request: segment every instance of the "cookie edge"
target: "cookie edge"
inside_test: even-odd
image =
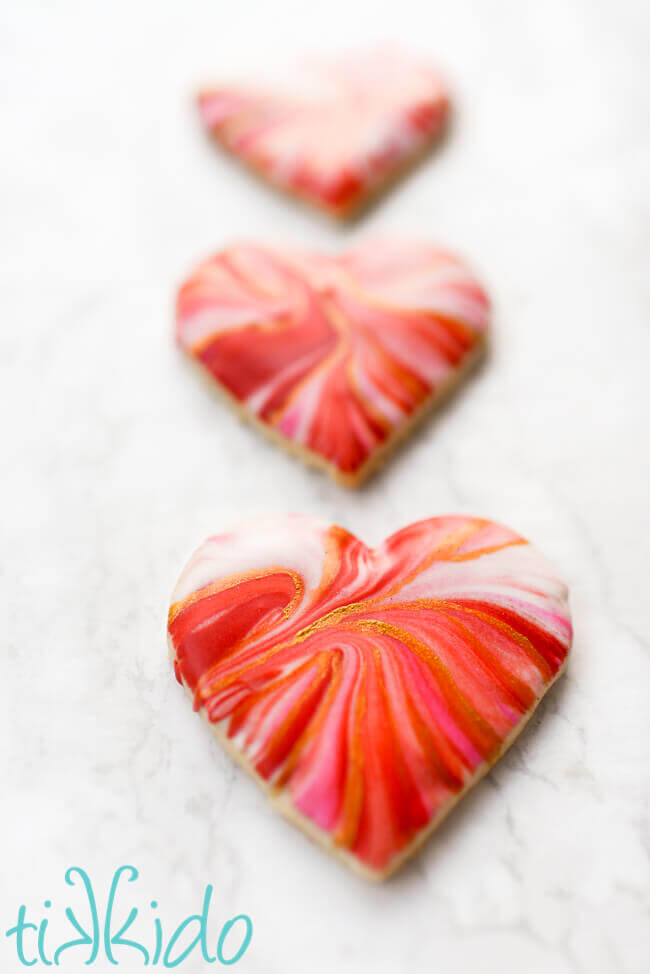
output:
[[[452,110],[451,100],[445,89],[440,101],[441,118],[438,127],[428,134],[416,150],[387,172],[369,189],[359,191],[347,204],[340,206],[330,205],[317,195],[287,186],[277,179],[263,166],[241,156],[222,139],[216,130],[206,124],[199,109],[200,120],[209,141],[217,146],[229,159],[254,176],[260,183],[286,199],[325,216],[340,225],[352,223],[361,217],[422,164],[424,160],[443,139],[450,126]],[[201,97],[212,90],[209,86],[197,89],[194,102],[199,103]]]
[[[489,344],[487,329],[476,335],[476,341],[466,354],[461,363],[441,384],[430,393],[401,425],[397,427],[381,445],[377,447],[354,473],[345,473],[321,454],[293,441],[273,426],[263,421],[228,389],[191,351],[179,342],[182,351],[209,388],[231,407],[241,420],[251,425],[290,455],[296,457],[308,466],[325,472],[339,485],[352,489],[358,488],[373,474],[386,463],[397,448],[410,437],[417,427],[447,399],[451,397],[456,389],[463,383],[486,355]]]
[[[197,710],[224,750],[261,788],[270,804],[288,821],[319,846],[361,878],[376,883],[382,882],[394,874],[412,857],[417,853],[457,805],[502,758],[526,727],[544,697],[564,673],[567,667],[572,645],[571,641],[563,662],[527,714],[523,716],[504,741],[493,759],[482,764],[467,780],[462,789],[440,808],[432,820],[414,836],[410,843],[395,856],[383,870],[374,869],[363,864],[360,859],[351,852],[335,843],[330,835],[301,813],[290,801],[287,790],[281,792],[259,775],[247,758],[235,748],[220,727],[209,720],[203,706]],[[169,630],[167,636],[170,661],[176,673],[176,653]],[[194,704],[194,693],[181,677],[181,684]]]

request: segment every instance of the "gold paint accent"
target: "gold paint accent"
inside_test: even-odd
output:
[[[546,660],[537,651],[529,639],[508,624],[480,610],[472,609],[449,601],[448,606],[469,615],[474,615],[505,634],[521,648],[525,650],[531,660],[543,676],[546,683],[553,679],[552,671]]]
[[[288,575],[293,579],[296,590],[296,595],[282,612],[288,615],[294,608],[304,589],[304,583],[297,573],[281,566],[272,566],[262,571],[254,569],[244,573],[231,575],[197,589],[184,599],[177,601],[170,606],[168,617],[168,626],[174,622],[178,615],[192,604],[248,581],[264,578],[275,574]]]
[[[536,696],[530,685],[513,674],[508,672],[507,668],[501,665],[495,654],[491,652],[487,644],[482,641],[462,622],[454,617],[447,611],[439,610],[439,614],[447,620],[455,631],[459,632],[464,642],[469,644],[479,664],[487,673],[490,680],[500,682],[510,696],[515,696],[517,709],[528,710]]]
[[[284,676],[281,680],[275,682],[275,691],[286,682],[293,682],[297,675],[309,671],[316,663],[317,673],[315,677],[302,692],[280,724],[268,740],[263,750],[263,755],[258,755],[256,763],[268,756],[282,739],[290,730],[292,724],[305,701],[323,681],[326,677],[330,667],[330,661],[326,653],[322,652],[315,657],[311,657],[303,664]]]
[[[292,775],[298,763],[303,752],[316,737],[325,721],[339,690],[343,675],[341,652],[335,650],[329,654],[330,668],[331,673],[329,685],[314,715],[294,744],[291,751],[286,760],[284,768],[274,784],[278,788],[284,787]]]
[[[361,736],[361,723],[366,711],[365,677],[366,671],[366,663],[363,657],[360,661],[360,671],[357,679],[358,691],[354,706],[352,735],[347,754],[348,762],[339,824],[332,834],[333,842],[339,846],[351,847],[357,837],[364,797],[363,782],[364,755],[360,740]]]
[[[433,649],[411,634],[396,626],[377,620],[365,620],[348,624],[348,628],[364,632],[379,632],[385,636],[389,636],[404,644],[412,653],[422,660],[436,678],[439,687],[452,710],[460,711],[464,716],[464,726],[474,727],[489,746],[489,753],[501,743],[499,737],[493,729],[474,709],[459,689],[451,673]]]

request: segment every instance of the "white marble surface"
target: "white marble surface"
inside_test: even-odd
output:
[[[650,139],[648,75],[650,8],[641,0],[549,0],[545,3],[345,0],[252,2],[3,2],[0,33],[2,260],[0,267],[3,520],[2,847],[0,918],[4,933],[22,902],[40,911],[47,895],[62,909],[64,868],[84,865],[103,894],[115,866],[132,862],[142,871],[136,904],[155,894],[166,924],[199,907],[205,883],[215,884],[215,924],[245,910],[254,921],[253,943],[237,970],[252,974],[514,971],[592,974],[648,970],[648,624]],[[185,557],[204,535],[250,513],[287,508],[338,520],[372,544],[411,519],[449,511],[478,513],[509,523],[544,548],[570,582],[576,637],[570,669],[511,752],[396,879],[376,889],[350,876],[271,811],[254,785],[219,750],[170,676],[164,638],[167,598]],[[239,423],[195,381],[171,341],[174,288],[195,260],[232,238],[251,235],[331,247],[391,227],[436,239],[470,258],[494,297],[494,350],[482,371],[364,491],[352,494],[300,466]],[[446,70],[458,107],[450,136],[426,164],[354,228],[339,229],[273,194],[225,161],[202,135],[189,98],[193,84],[247,58],[337,44],[343,31],[348,45],[391,36],[427,51]],[[0,933],[1,969],[19,969]],[[141,968],[127,951],[121,970]],[[189,959],[180,970],[210,969]],[[67,970],[85,969],[71,954]]]

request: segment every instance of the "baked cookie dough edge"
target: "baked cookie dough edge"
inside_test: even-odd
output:
[[[250,424],[287,453],[299,459],[308,466],[324,471],[337,483],[351,489],[359,487],[388,460],[391,455],[436,408],[453,393],[482,359],[488,346],[486,334],[479,334],[473,347],[467,352],[461,365],[415,409],[413,413],[379,446],[354,473],[343,473],[337,466],[320,454],[294,442],[274,427],[260,419],[239,400],[190,352],[181,346],[186,357],[210,389],[229,405],[243,421]]]
[[[334,842],[331,836],[302,814],[291,804],[287,792],[281,792],[258,774],[250,762],[238,751],[220,728],[209,720],[203,707],[199,708],[199,712],[223,748],[237,764],[245,770],[259,785],[269,801],[287,820],[364,880],[380,883],[400,869],[426,842],[461,800],[491,769],[503,756],[521,734],[547,693],[565,671],[570,653],[570,646],[564,661],[554,676],[548,683],[528,713],[524,715],[510,733],[493,759],[481,765],[473,775],[468,778],[462,789],[441,807],[436,815],[383,870],[376,870],[361,863],[357,857]],[[176,661],[176,654],[171,637],[168,632],[169,657],[173,665]],[[193,702],[194,694],[183,680],[182,686]]]

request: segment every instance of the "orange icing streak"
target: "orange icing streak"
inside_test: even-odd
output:
[[[394,534],[374,551],[340,527],[319,525],[306,518],[278,518],[238,529],[208,541],[190,563],[169,613],[169,633],[178,678],[194,691],[197,705],[227,736],[236,753],[299,815],[370,870],[383,871],[396,862],[471,779],[496,759],[563,665],[572,640],[565,588],[539,554],[518,535],[489,521],[459,516],[424,520]],[[278,549],[272,565],[249,571],[252,550],[264,531],[271,531]],[[219,566],[226,551],[229,571],[221,576]],[[244,571],[233,573],[241,547]],[[192,572],[202,581],[191,591]]]

